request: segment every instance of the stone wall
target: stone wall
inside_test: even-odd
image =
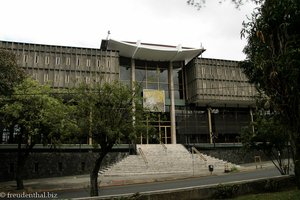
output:
[[[271,160],[271,158],[267,156],[261,151],[255,150],[247,151],[241,147],[236,147],[216,148],[208,148],[210,149],[204,148],[198,148],[200,147],[196,148],[202,153],[206,154],[210,156],[214,157],[227,161],[237,164],[251,163],[255,162],[254,156],[260,156],[262,162],[263,161],[267,161]],[[282,158],[288,158],[288,154],[286,149],[282,154]]]
[[[198,149],[200,152],[208,155],[214,157],[227,161],[237,164],[249,163],[254,162],[254,157],[256,156],[260,156],[262,161],[266,161],[270,159],[264,155],[263,152],[259,151],[252,150],[251,152],[247,151],[246,152],[243,148],[235,147],[237,148],[233,147],[231,148],[222,148],[208,149],[204,149],[198,148]]]
[[[234,197],[249,194],[271,192],[277,192],[287,190],[295,187],[295,178],[292,176],[284,176],[280,177],[262,179],[236,182],[234,183],[218,184],[206,186],[194,187],[190,187],[177,189],[163,190],[151,192],[144,192],[137,194],[123,195],[122,197],[118,196],[116,199],[136,199],[132,197],[137,195],[139,200],[162,200],[160,199],[169,200],[179,199],[182,200],[190,200],[213,199],[233,199]],[[103,196],[101,197],[87,197],[81,199],[90,200],[94,200],[98,199],[105,200],[115,199],[113,196]]]
[[[87,152],[35,152],[30,154],[26,164],[24,176],[25,179],[41,178],[63,176],[67,176],[85,174],[89,174],[93,166],[95,160],[97,156],[97,153]],[[17,152],[6,153],[2,152],[0,154],[1,165],[0,166],[0,181],[8,181],[14,179],[17,167]],[[129,153],[123,152],[110,152],[106,157],[103,162],[102,169],[118,161],[125,157]]]

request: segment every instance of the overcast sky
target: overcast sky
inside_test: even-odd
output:
[[[203,57],[210,58],[241,60],[246,56],[241,52],[246,43],[246,39],[240,40],[240,32],[242,28],[242,22],[246,19],[246,15],[250,16],[254,6],[249,3],[243,6],[239,10],[228,0],[221,4],[217,3],[221,0],[207,0],[205,7],[199,10],[187,5],[185,0],[0,0],[0,40],[56,45],[76,46],[83,47],[99,48],[102,39],[106,39],[108,30],[110,30],[112,39],[124,41],[134,41],[141,40],[141,42],[171,45],[176,45],[180,44],[184,46],[198,48],[202,45],[207,51],[203,53]]]

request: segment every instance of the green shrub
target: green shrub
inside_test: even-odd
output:
[[[224,199],[231,198],[235,196],[236,196],[237,193],[239,189],[239,185],[227,185],[219,184],[217,187],[215,192],[213,196],[216,199]]]
[[[264,185],[264,190],[267,192],[274,192],[279,190],[279,186],[278,182],[274,180],[268,179],[266,182],[265,187]]]
[[[113,198],[113,200],[138,200],[141,196],[141,194],[137,193],[134,194],[130,196],[125,197],[121,197]]]
[[[236,166],[232,166],[231,168],[231,172],[239,172],[239,170]]]

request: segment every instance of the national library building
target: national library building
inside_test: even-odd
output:
[[[153,125],[157,128],[160,142],[167,144],[176,144],[221,143],[238,143],[242,127],[247,126],[252,119],[252,109],[255,104],[254,96],[257,92],[254,86],[250,84],[242,70],[238,65],[238,61],[202,58],[201,54],[206,50],[202,49],[188,48],[180,45],[174,46],[136,42],[127,42],[110,39],[102,41],[100,48],[89,48],[36,44],[5,41],[0,41],[0,48],[12,51],[16,54],[18,63],[31,77],[42,84],[50,83],[53,88],[70,88],[78,86],[82,83],[95,84],[102,82],[108,82],[119,81],[132,87],[137,84],[143,87],[143,103],[147,108],[152,109],[157,117]],[[153,138],[145,137],[140,139],[140,143],[145,144],[154,142]],[[2,139],[2,143],[6,142]]]

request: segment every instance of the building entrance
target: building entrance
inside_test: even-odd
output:
[[[171,126],[159,126],[158,129],[159,129],[159,133],[160,143],[169,144],[171,143]]]
[[[162,143],[167,144],[171,144],[171,124],[169,118],[169,113],[152,113],[152,118],[147,118],[146,125],[147,123],[147,131],[140,135],[139,140],[138,140],[140,144],[158,144]]]

